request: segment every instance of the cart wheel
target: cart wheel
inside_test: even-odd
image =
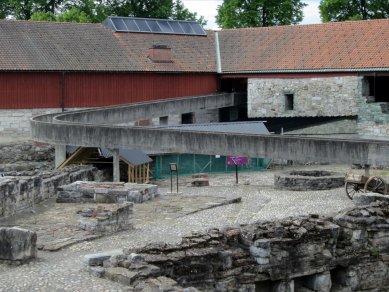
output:
[[[353,198],[356,192],[357,193],[361,191],[357,183],[347,182],[345,184],[345,189],[346,193],[349,198],[349,199],[353,200]]]
[[[367,192],[373,192],[382,194],[386,194],[387,185],[386,184],[384,180],[380,177],[372,176],[367,181],[364,187],[364,191]]]

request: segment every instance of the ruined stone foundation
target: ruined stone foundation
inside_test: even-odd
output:
[[[351,291],[388,291],[389,283],[389,202],[377,202],[343,212],[334,217],[322,217],[315,215],[288,218],[272,222],[260,222],[235,228],[213,229],[203,233],[194,233],[190,236],[184,237],[179,245],[153,244],[137,250],[128,249],[121,253],[105,259],[89,269],[97,275],[141,289],[162,288],[170,287],[171,291],[182,291],[183,286],[188,291]]]

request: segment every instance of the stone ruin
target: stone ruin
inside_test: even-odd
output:
[[[81,229],[95,233],[111,233],[119,231],[128,230],[133,228],[132,220],[133,216],[133,203],[129,202],[125,202],[120,204],[109,204],[99,205],[94,208],[86,208],[77,213],[79,213],[81,217],[78,221],[79,226]]]
[[[7,173],[5,177],[0,177],[0,218],[10,216],[21,212],[26,209],[31,208],[36,204],[48,199],[54,196],[59,186],[82,180],[99,180],[99,176],[100,172],[93,166],[80,166],[70,166],[60,170],[32,171],[27,171]]]
[[[62,186],[58,188],[57,197],[57,203],[113,203],[128,202],[141,203],[148,200],[151,200],[159,196],[157,185],[116,182],[118,183],[110,182],[92,182],[78,181],[71,184]]]
[[[264,222],[221,229],[211,229],[203,233],[195,233],[183,238],[182,242],[176,245],[164,244],[152,244],[139,249],[126,249],[122,252],[109,255],[91,255],[86,258],[88,269],[95,275],[123,283],[141,291],[145,289],[160,291],[196,291],[273,291],[277,292],[310,291],[334,292],[355,291],[386,291],[389,286],[389,202],[382,201],[354,208],[340,213],[334,217],[322,217],[313,214],[308,216],[292,217],[272,222]]]
[[[95,233],[110,233],[129,229],[133,228],[132,217],[133,219],[133,203],[141,203],[148,200],[151,200],[159,196],[157,185],[116,182],[105,182],[77,181],[71,184],[62,186],[58,188],[57,197],[57,203],[100,203],[95,208],[87,208],[79,211],[80,218],[77,223],[81,229]]]
[[[275,189],[283,189],[295,191],[320,190],[323,190],[341,187],[344,185],[344,179],[345,175],[340,173],[325,171],[320,171],[316,170],[308,171],[294,171],[284,172],[280,174],[276,174],[274,178],[274,185]]]

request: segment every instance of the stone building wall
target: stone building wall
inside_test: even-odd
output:
[[[248,116],[253,118],[258,117],[297,117],[320,116],[356,116],[358,113],[357,102],[357,98],[362,96],[362,77],[349,76],[347,77],[309,78],[297,79],[289,79],[261,78],[263,79],[253,78],[248,80]],[[286,95],[293,95],[293,110],[287,110],[287,100]]]
[[[61,108],[44,108],[42,109],[0,109],[0,135],[4,137],[13,138],[30,138],[30,119],[35,116],[40,115],[61,112]]]
[[[357,128],[359,134],[364,136],[385,137],[389,137],[389,103],[367,103],[365,98],[360,99],[360,110],[358,118]]]
[[[311,78],[293,79],[279,79],[253,78],[248,80],[248,116],[253,118],[280,117],[315,117],[352,116],[357,117],[356,124],[351,120],[346,120],[325,124],[318,127],[314,127],[292,132],[294,134],[342,134],[344,130],[347,134],[355,132],[361,136],[380,137],[389,137],[389,103],[376,103],[371,101],[375,97],[368,97],[368,82],[361,76],[346,76],[342,77]],[[293,109],[288,109],[288,99],[287,95],[293,95]]]
[[[305,135],[322,135],[345,134],[357,134],[357,120],[348,118],[340,120],[332,121],[324,123],[317,125],[311,126],[296,130],[289,131],[285,132],[286,134]]]

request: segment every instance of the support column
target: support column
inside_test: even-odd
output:
[[[55,168],[56,168],[63,163],[66,159],[66,145],[60,144],[55,144]]]
[[[365,176],[370,176],[370,165],[369,164],[365,164],[364,166]]]
[[[120,162],[119,149],[112,149],[111,151],[113,155],[113,182],[120,182]]]

